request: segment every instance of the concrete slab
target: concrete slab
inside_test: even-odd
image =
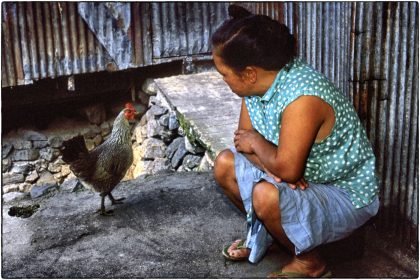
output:
[[[196,74],[175,76],[155,80],[159,92],[163,97],[171,108],[177,112],[178,116],[197,138],[202,145],[207,148],[210,155],[214,159],[220,151],[228,147],[233,146],[233,136],[234,132],[237,128],[241,104],[241,99],[234,94],[223,80],[221,75],[216,72],[205,72]]]
[[[119,186],[114,192],[115,197],[126,196],[125,204],[112,206],[107,204],[108,209],[114,209],[114,216],[104,217],[94,213],[99,206],[99,194],[86,190],[72,192],[68,190],[60,190],[45,197],[32,200],[28,197],[2,204],[2,278],[263,278],[270,272],[276,270],[286,263],[291,257],[279,247],[274,245],[259,264],[225,261],[221,254],[222,246],[230,241],[245,236],[245,217],[231,205],[217,187],[211,173],[169,173],[123,182]],[[367,230],[368,241],[364,256],[354,257],[354,248],[360,247],[359,239],[347,240],[347,244],[332,244],[326,254],[335,278],[416,278],[418,274],[418,264],[401,251],[399,258],[401,262],[391,258],[385,253],[389,250],[395,250],[392,240],[386,243],[378,241],[373,230]],[[12,217],[8,215],[9,207],[30,205],[39,204],[38,211],[29,218]]]
[[[20,201],[19,205],[39,203],[40,207],[34,215],[26,219],[8,216],[8,211],[13,204],[3,204],[3,215],[2,278],[9,278],[214,278],[249,277],[260,278],[279,265],[275,254],[256,266],[236,263],[226,262],[220,253],[224,243],[244,235],[245,225],[242,215],[234,209],[217,189],[211,173],[175,173],[135,180],[121,183],[113,195],[117,197],[126,196],[125,204],[107,207],[116,211],[112,217],[104,217],[94,213],[100,202],[98,194],[87,190],[73,193],[68,191],[59,191],[52,197],[44,199]],[[288,257],[283,253],[279,252],[280,260]]]

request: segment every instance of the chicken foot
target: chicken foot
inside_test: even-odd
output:
[[[106,211],[105,208],[105,197],[108,196],[111,201],[112,205],[117,204],[123,204],[123,202],[122,202],[125,198],[126,197],[118,198],[114,198],[111,193],[105,194],[107,193],[102,193],[100,194],[101,198],[101,208],[96,212],[98,212],[102,215],[107,216],[111,216],[113,212],[113,210],[110,210]]]
[[[112,205],[117,204],[123,204],[123,202],[121,201],[125,200],[125,197],[117,198],[117,199],[113,197],[111,193],[109,193],[108,196],[110,199],[112,203]]]

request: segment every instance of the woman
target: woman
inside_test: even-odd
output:
[[[240,210],[247,214],[248,228],[246,239],[235,241],[222,252],[230,260],[248,260],[254,263],[259,261],[274,239],[293,253],[293,260],[277,272],[273,272],[269,277],[325,277],[331,275],[318,252],[319,245],[344,238],[376,214],[378,210],[378,185],[374,173],[375,160],[370,143],[353,107],[332,83],[301,60],[295,57],[295,46],[294,39],[285,26],[267,16],[253,15],[241,7],[233,5],[228,8],[231,19],[224,22],[212,36],[214,64],[233,92],[243,98],[238,128],[234,137],[235,148],[221,152],[215,161],[214,176],[226,195]]]

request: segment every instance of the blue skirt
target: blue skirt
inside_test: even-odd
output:
[[[257,219],[252,207],[252,191],[255,184],[261,181],[266,181],[274,185],[279,191],[280,198],[279,203],[282,227],[290,241],[294,244],[296,255],[309,251],[317,246],[344,238],[361,226],[377,213],[379,208],[379,201],[377,197],[370,205],[357,209],[352,204],[347,192],[333,185],[325,185],[308,182],[309,186],[306,190],[292,189],[285,183],[278,183],[271,177],[251,163],[246,157],[232,148],[235,158],[235,172],[243,204],[247,213],[247,236],[246,245],[251,251],[249,258],[250,263],[257,263],[272,243],[273,239],[265,228],[261,221]]]

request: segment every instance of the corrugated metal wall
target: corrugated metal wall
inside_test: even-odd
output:
[[[378,223],[380,228],[391,229],[399,239],[414,247],[418,247],[418,99],[419,92],[418,39],[418,2],[314,2],[298,3],[285,3],[283,21],[288,25],[298,39],[298,51],[300,56],[306,58],[309,63],[329,77],[352,100],[374,148],[377,159],[377,170],[381,185],[381,211]]]
[[[377,169],[381,184],[381,215],[378,223],[384,228],[392,228],[397,236],[413,246],[418,247],[418,73],[418,2],[247,2],[243,4],[253,12],[265,14],[287,24],[298,41],[298,54],[332,80],[353,102],[373,144],[377,160]],[[215,29],[227,16],[228,2],[156,2],[121,2],[3,2],[2,7],[2,87],[27,84],[39,79],[109,70],[113,71],[148,65],[195,55],[210,55],[210,37]]]
[[[156,58],[187,56],[199,54],[209,54],[211,51],[211,44],[210,39],[212,34],[220,23],[227,18],[227,3],[184,2],[171,2],[167,3],[151,3],[152,15],[153,43],[153,57]]]
[[[350,63],[349,59],[351,19],[351,3],[347,2],[338,3],[330,2],[321,3],[309,2],[308,3],[289,5],[287,8],[295,9],[298,21],[293,28],[299,45],[298,50],[299,57],[305,57],[308,62],[331,79],[337,86],[341,88],[346,95],[348,95],[348,89],[347,85],[349,75]]]
[[[105,70],[105,64],[113,61],[101,44],[97,41],[85,22],[78,14],[76,2],[2,2],[2,87],[30,84],[35,80],[47,78],[52,78],[74,74],[100,71]]]
[[[181,59],[186,56],[210,54],[210,38],[215,29],[227,16],[228,3],[182,2],[159,2],[153,3],[143,2],[2,2],[2,70],[2,87],[30,84],[39,79],[50,78],[102,71],[115,71],[155,64],[162,62]]]
[[[382,206],[387,208],[382,218],[383,226],[393,229],[402,239],[417,242],[419,236],[408,227],[401,218],[405,218],[418,227],[418,96],[419,92],[418,73],[418,2],[405,2],[389,3],[357,3],[354,8],[353,15],[355,21],[353,25],[354,43],[352,53],[355,58],[352,62],[352,70],[350,90],[353,101],[365,126],[374,146],[377,157],[377,168],[382,182],[381,195]]]
[[[78,12],[87,24],[90,30],[96,36],[96,40],[104,47],[115,65],[108,65],[108,67],[114,67],[117,69],[126,69],[132,66],[132,58],[133,48],[130,31],[131,25],[131,5],[128,3],[117,2],[113,3],[107,2],[82,2],[78,4]]]

